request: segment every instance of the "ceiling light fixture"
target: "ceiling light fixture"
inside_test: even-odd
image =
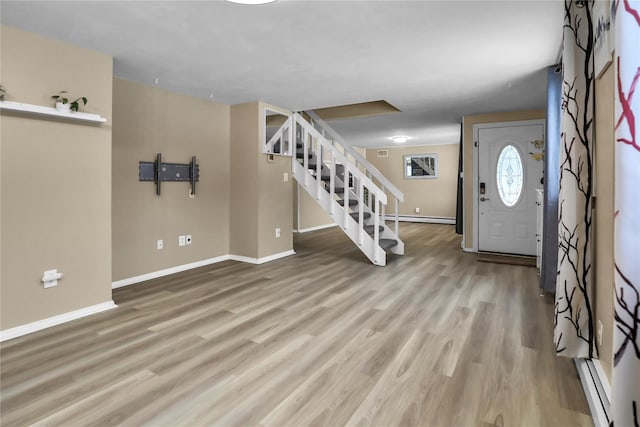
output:
[[[408,141],[409,137],[407,136],[394,136],[390,139],[395,143],[404,143]]]
[[[278,0],[226,0],[233,3],[255,5],[271,3],[276,1]]]

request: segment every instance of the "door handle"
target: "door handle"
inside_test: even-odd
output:
[[[484,197],[480,197],[480,201],[487,201],[491,199]]]

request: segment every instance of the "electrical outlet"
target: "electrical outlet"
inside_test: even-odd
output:
[[[597,326],[597,333],[598,345],[601,346],[602,346],[603,338],[603,326],[601,321],[599,320],[598,319]]]
[[[187,245],[191,245],[192,243],[192,236],[190,235],[186,235],[186,243]]]
[[[157,250],[162,250],[163,248],[163,240],[157,240]]]
[[[280,238],[281,234],[281,230],[280,228],[276,228],[275,231],[275,236],[276,238]]]
[[[179,238],[179,246],[185,246],[186,242],[186,238],[185,235],[180,235]]]
[[[190,187],[189,192],[189,198],[191,198],[191,199],[195,198],[195,194],[194,194],[192,189]]]
[[[415,213],[418,214],[420,213],[420,208],[418,207],[415,208]]]

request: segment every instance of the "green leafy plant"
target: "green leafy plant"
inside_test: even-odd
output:
[[[0,101],[3,101],[5,97],[6,93],[6,92],[5,88],[1,85],[0,86]]]
[[[64,104],[70,104],[70,110],[78,112],[79,104],[81,101],[85,106],[87,103],[87,97],[79,97],[72,101],[69,101],[69,98],[66,97],[67,91],[60,91],[58,95],[54,95],[50,98],[57,100],[55,101]]]

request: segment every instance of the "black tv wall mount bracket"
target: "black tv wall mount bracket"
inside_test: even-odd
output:
[[[195,195],[196,186],[195,184],[199,179],[199,166],[196,162],[196,156],[192,156],[191,162],[186,164],[172,163],[163,163],[161,160],[161,154],[158,152],[155,162],[139,162],[139,181],[153,181],[156,185],[156,195],[161,195],[161,182],[166,181],[187,181],[191,183],[191,193]]]

